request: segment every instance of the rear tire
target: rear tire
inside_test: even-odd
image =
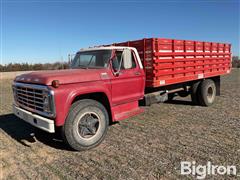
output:
[[[104,139],[106,135],[109,122],[108,112],[102,104],[94,100],[88,99],[80,100],[74,103],[71,108],[64,125],[62,130],[63,138],[68,145],[75,150],[79,151],[86,150],[93,148],[99,145]]]
[[[209,106],[213,104],[216,96],[216,86],[214,81],[210,79],[207,79],[203,81],[200,85],[200,97],[199,95],[200,104],[203,106]]]
[[[200,101],[199,98],[200,94],[200,90],[199,86],[200,88],[200,83],[202,82],[199,81],[194,83],[193,84],[191,88],[191,95],[192,103],[195,105],[200,105]]]

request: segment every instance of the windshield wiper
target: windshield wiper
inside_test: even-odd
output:
[[[92,56],[87,66],[86,65],[86,69],[88,69],[90,64],[91,64],[92,60],[94,56]]]
[[[86,69],[86,66],[82,65],[78,65],[76,66],[71,66],[71,69],[78,69],[78,68],[82,69]]]
[[[85,69],[87,69],[87,66],[83,65],[79,65],[77,66]]]

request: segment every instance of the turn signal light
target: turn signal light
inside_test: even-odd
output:
[[[52,85],[54,88],[58,88],[60,84],[59,81],[60,80],[54,80],[52,81]]]

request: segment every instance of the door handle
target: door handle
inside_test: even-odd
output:
[[[138,72],[133,73],[138,76],[138,75],[142,75],[140,74],[142,73]]]

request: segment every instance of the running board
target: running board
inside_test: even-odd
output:
[[[115,116],[116,120],[117,121],[118,121],[129,118],[136,115],[141,113],[145,111],[144,110],[143,108],[139,108],[134,110],[133,110],[118,114]]]
[[[115,106],[112,109],[113,117],[113,121],[118,121],[123,120],[136,115],[141,113],[145,110],[144,109],[139,107],[138,105],[138,101],[134,101],[134,102],[127,103]]]

